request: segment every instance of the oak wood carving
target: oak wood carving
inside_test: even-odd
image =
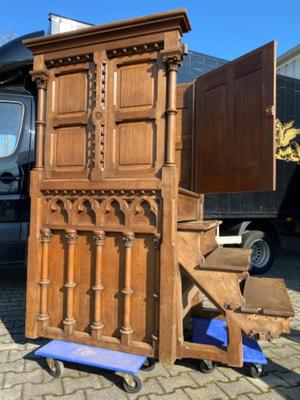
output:
[[[163,13],[52,36],[30,39],[25,42],[35,55],[32,77],[37,83],[38,101],[36,151],[36,165],[31,174],[31,205],[26,312],[26,336],[30,338],[44,337],[62,339],[156,357],[163,363],[172,364],[177,358],[190,357],[216,360],[235,365],[241,365],[241,332],[263,334],[267,332],[275,336],[288,329],[287,316],[291,315],[291,307],[286,298],[285,314],[276,318],[276,307],[265,305],[266,315],[256,318],[253,300],[239,284],[248,278],[249,253],[219,249],[215,240],[217,221],[202,221],[203,197],[199,188],[200,176],[210,174],[200,168],[214,164],[213,156],[207,161],[196,152],[203,152],[199,118],[194,110],[203,107],[194,94],[202,93],[201,79],[195,84],[176,86],[176,73],[183,56],[181,36],[191,28],[185,9]],[[183,322],[199,303],[204,292],[228,321],[230,344],[228,350],[184,341]],[[282,284],[279,293],[286,293]]]

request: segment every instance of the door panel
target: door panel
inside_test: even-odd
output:
[[[276,72],[275,59],[275,41],[264,46],[207,74],[200,77],[195,81],[195,175],[195,191],[202,193],[213,193],[275,190],[275,162],[274,139],[275,115],[275,76]]]
[[[28,200],[29,153],[31,117],[31,100],[30,96],[14,95],[4,93],[0,93],[0,263],[20,260],[24,255],[21,249],[20,241],[21,229],[25,208],[25,204]]]

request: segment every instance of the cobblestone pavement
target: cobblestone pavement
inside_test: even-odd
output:
[[[70,364],[65,365],[65,372],[62,378],[52,378],[44,368],[43,360],[34,357],[33,352],[41,342],[26,340],[24,336],[24,319],[25,285],[24,273],[21,268],[12,267],[5,269],[1,268],[0,287],[0,400],[56,400],[130,399],[151,400],[159,399],[164,400],[223,399],[254,400],[300,399],[300,238],[296,239],[285,238],[285,247],[276,259],[270,276],[284,276],[297,315],[292,320],[292,332],[272,342],[267,342],[262,345],[269,362],[264,376],[257,379],[249,378],[246,371],[219,366],[212,374],[205,375],[198,372],[196,362],[189,361],[179,362],[170,369],[158,364],[152,372],[142,373],[144,383],[142,391],[136,395],[125,394],[121,388],[121,378],[114,374],[103,371]]]

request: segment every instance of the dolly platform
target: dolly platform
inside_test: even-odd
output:
[[[141,368],[145,371],[150,370],[154,368],[154,362],[150,359],[144,356],[117,351],[105,349],[98,347],[85,345],[59,340],[53,340],[48,343],[37,350],[35,354],[46,358],[49,373],[55,377],[59,377],[63,375],[64,366],[63,361],[71,362],[109,370],[121,373],[124,379],[122,385],[124,390],[129,393],[138,393],[142,387],[142,381],[138,374]]]
[[[228,339],[226,321],[221,319],[212,319],[195,317],[193,320],[193,342],[226,348],[228,344]],[[261,376],[263,372],[263,366],[267,364],[267,360],[257,341],[257,340],[243,336],[242,340],[243,346],[243,359],[244,365],[248,365],[250,376],[255,377],[255,378]],[[199,367],[202,373],[210,373],[215,369],[216,363],[209,360],[201,360]]]

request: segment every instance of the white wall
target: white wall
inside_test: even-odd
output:
[[[300,79],[300,54],[296,56],[285,62],[281,65],[277,67],[277,73],[278,73],[282,75],[288,76],[293,78]]]

